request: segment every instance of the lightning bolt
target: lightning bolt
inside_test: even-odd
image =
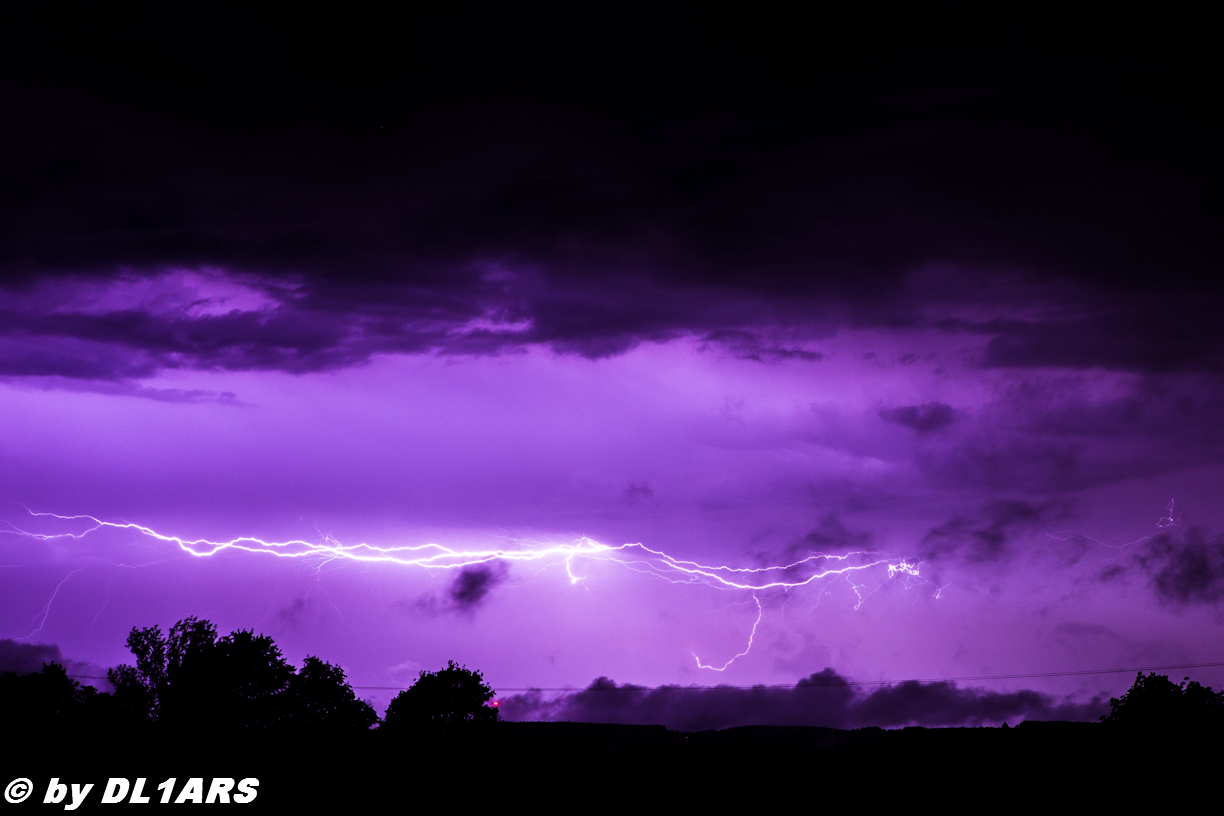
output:
[[[24,530],[11,524],[0,532],[41,541],[80,540],[104,530],[131,531],[143,537],[174,546],[191,557],[209,558],[230,550],[266,556],[311,561],[319,567],[334,560],[420,568],[431,572],[460,569],[491,562],[563,562],[571,585],[586,580],[575,568],[580,559],[607,561],[674,584],[698,584],[717,589],[750,592],[758,611],[745,649],[720,666],[707,665],[694,653],[699,668],[722,672],[749,652],[763,617],[763,606],[757,593],[770,590],[791,590],[840,576],[846,579],[858,597],[856,609],[863,604],[865,583],[856,582],[852,576],[879,568],[890,580],[899,576],[919,576],[918,566],[904,559],[895,562],[866,551],[835,555],[815,553],[789,563],[759,567],[738,567],[681,559],[639,543],[608,545],[585,536],[566,543],[514,540],[514,546],[478,549],[458,549],[435,543],[381,546],[366,543],[344,544],[327,533],[318,540],[268,541],[255,536],[242,536],[223,541],[170,535],[138,523],[106,521],[90,515],[64,515],[26,510],[32,516],[70,522],[87,522],[85,529],[75,532],[41,533]],[[54,593],[42,615],[39,631],[48,614]]]
[[[163,543],[173,544],[190,556],[205,558],[230,550],[284,558],[326,561],[349,560],[364,563],[382,563],[433,570],[454,570],[495,561],[528,562],[556,559],[564,561],[571,584],[584,579],[573,572],[574,559],[583,558],[614,561],[626,567],[678,583],[700,583],[720,589],[756,591],[800,588],[826,578],[885,567],[890,578],[899,574],[918,575],[918,568],[904,560],[894,564],[863,551],[837,555],[817,553],[787,564],[750,568],[708,564],[680,559],[638,543],[608,545],[582,535],[572,543],[519,542],[522,547],[460,550],[435,543],[412,545],[378,546],[365,543],[343,544],[329,534],[315,542],[298,539],[287,541],[267,541],[254,536],[243,536],[224,541],[168,535],[138,523],[105,521],[92,516],[31,512],[33,516],[91,523],[81,532],[35,533],[12,526],[4,532],[44,541],[70,538],[80,540],[102,529],[128,530]]]

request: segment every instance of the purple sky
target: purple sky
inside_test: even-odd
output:
[[[427,56],[313,57],[319,38],[339,37],[350,56],[376,51],[377,31],[253,28],[215,71],[184,57],[161,74],[162,46],[139,45],[128,60],[98,60],[86,23],[62,40],[7,44],[3,214],[0,263],[0,641],[56,645],[64,657],[103,668],[124,661],[127,630],[193,615],[273,635],[293,662],[313,653],[344,666],[355,686],[399,686],[451,659],[482,670],[497,689],[584,687],[599,677],[642,685],[792,683],[828,668],[856,681],[1024,674],[1224,660],[1224,395],[1218,239],[1219,142],[1209,137],[1196,52],[1149,65],[1101,40],[1051,41],[1030,20],[964,37],[912,19],[869,31],[844,20],[838,60],[808,53],[800,35],[713,20],[707,28],[623,17],[568,31],[570,49],[520,19],[466,28],[452,20],[391,19]],[[1047,717],[1130,685],[1126,674],[961,682],[1001,693],[1043,691]],[[134,523],[182,539],[300,541],[290,559],[250,543],[202,558],[136,530],[40,516],[29,511]],[[343,545],[510,552],[477,566],[424,567]],[[639,715],[602,715],[582,698],[551,702],[517,697],[518,715],[689,720],[631,700]],[[898,724],[885,697],[845,697],[826,722]],[[690,574],[678,562],[746,569],[791,564],[817,553],[834,557],[779,573]],[[911,701],[914,722],[958,721],[934,697]],[[974,697],[976,722],[1015,718],[1019,710]],[[1224,668],[1174,672],[1220,686]],[[813,579],[812,564],[864,567]],[[800,586],[740,589],[767,576]],[[364,690],[381,708],[394,692]]]

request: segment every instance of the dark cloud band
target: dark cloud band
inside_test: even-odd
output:
[[[1109,711],[1106,703],[1099,697],[1080,703],[1029,690],[1013,692],[958,688],[954,683],[910,681],[868,690],[855,686],[829,668],[803,679],[792,688],[755,687],[748,689],[725,686],[710,688],[688,688],[677,686],[647,688],[599,678],[584,690],[551,699],[536,691],[502,699],[500,711],[508,719],[664,725],[675,730],[694,731],[750,725],[802,725],[840,728],[922,726],[977,726],[1024,719],[1090,721]]]
[[[1214,85],[1181,20],[1162,60],[1153,57],[1155,23],[1104,32],[1096,19],[1071,39],[1022,15],[997,26],[982,19],[932,27],[925,16],[808,18],[770,22],[612,13],[594,19],[513,14],[480,21],[440,14],[393,14],[380,25],[268,21],[185,35],[135,38],[120,16],[71,24],[30,11],[15,20],[0,48],[7,105],[0,112],[0,286],[14,292],[46,279],[155,275],[169,269],[220,269],[267,287],[273,305],[258,314],[168,315],[129,304],[94,312],[8,308],[0,317],[0,375],[138,379],[165,368],[314,371],[358,365],[376,354],[430,352],[488,354],[533,344],[593,358],[619,354],[639,343],[692,335],[761,361],[820,359],[811,344],[769,337],[779,327],[811,340],[847,327],[937,327],[983,336],[986,366],[1163,371],[1219,368],[1224,340],[1217,297],[1220,154],[1201,133]],[[915,286],[914,273],[934,265],[961,271],[940,283]],[[932,432],[944,416],[895,414],[893,421]]]

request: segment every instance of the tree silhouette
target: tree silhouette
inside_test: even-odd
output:
[[[1101,718],[1105,722],[1137,727],[1199,727],[1224,725],[1224,691],[1216,692],[1186,678],[1179,684],[1172,683],[1167,676],[1150,673],[1146,676],[1139,672],[1131,688],[1120,698],[1110,698],[1111,713]]]
[[[409,689],[402,691],[391,701],[384,718],[385,727],[392,730],[428,727],[454,727],[459,725],[496,722],[499,718],[497,708],[487,704],[496,695],[480,672],[469,670],[449,660],[448,666],[436,672],[421,671],[417,681]]]
[[[378,719],[369,704],[356,698],[341,668],[309,656],[299,673],[286,661],[271,637],[240,629],[220,638],[213,623],[190,617],[176,623],[164,637],[159,627],[133,628],[126,642],[136,658],[136,666],[120,666],[107,673],[115,689],[116,706],[132,715],[170,729],[247,731],[283,728],[367,729]]]
[[[189,617],[171,627],[169,634],[164,636],[159,626],[132,629],[127,639],[127,646],[136,658],[136,666],[122,665],[108,671],[108,678],[114,687],[117,705],[133,714],[163,723],[186,724],[178,722],[212,707],[214,688],[208,681],[215,663],[213,654],[217,638],[216,627],[209,622]]]
[[[367,730],[377,721],[377,716],[371,704],[357,698],[347,682],[342,669],[312,656],[307,656],[301,669],[290,679],[290,692],[292,699],[292,724],[299,728],[335,730]]]

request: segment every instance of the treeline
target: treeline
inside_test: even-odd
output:
[[[292,732],[361,733],[375,727],[394,731],[402,728],[445,727],[498,720],[497,709],[488,705],[494,694],[480,674],[452,663],[439,672],[422,672],[413,686],[397,695],[381,721],[370,703],[358,698],[340,667],[308,655],[299,669],[289,664],[271,637],[240,629],[221,637],[212,623],[189,616],[163,633],[160,627],[133,628],[126,641],[136,665],[122,665],[107,671],[114,693],[101,692],[68,676],[59,663],[46,663],[40,673],[0,673],[0,703],[8,714],[8,725],[43,733],[66,730],[157,731],[191,734],[230,732]]]
[[[1120,698],[1110,698],[1111,713],[1101,718],[1105,722],[1134,728],[1185,729],[1218,728],[1224,725],[1224,690],[1217,692],[1185,677],[1181,683],[1173,683],[1167,676],[1150,673],[1146,676],[1140,671],[1131,688]]]
[[[497,708],[490,703],[495,694],[479,673],[453,663],[436,672],[422,671],[416,682],[393,699],[381,721],[370,703],[358,698],[341,668],[309,655],[298,669],[287,662],[271,637],[240,629],[222,637],[211,622],[190,616],[163,632],[159,627],[133,628],[126,642],[136,662],[108,670],[113,693],[101,692],[68,676],[60,663],[45,663],[40,673],[0,673],[0,700],[9,726],[32,733],[104,729],[112,733],[153,730],[187,735],[209,733],[325,733],[334,735],[427,728],[466,732],[468,727],[500,720]],[[1165,675],[1139,673],[1131,688],[1119,698],[1110,699],[1111,713],[1101,718],[1105,726],[1136,730],[1214,730],[1224,726],[1224,694],[1187,679],[1175,684]]]

